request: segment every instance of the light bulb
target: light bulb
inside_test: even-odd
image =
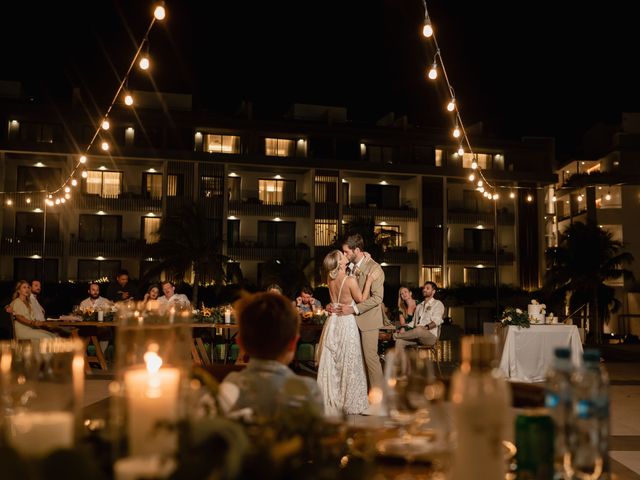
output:
[[[469,181],[473,182],[475,180],[475,176],[472,172],[472,174],[470,174],[468,178],[469,180]]]
[[[478,187],[482,187],[483,186],[483,182],[482,180],[478,180],[477,185]]]
[[[611,199],[612,198],[610,193],[607,193],[605,196],[605,200],[610,201]]]
[[[577,198],[578,202],[581,202],[583,199],[583,197],[580,193]]]
[[[66,201],[67,200],[63,197],[64,198],[60,198],[60,203],[64,204]]]
[[[456,126],[452,134],[454,138],[459,138],[461,134],[459,127]]]
[[[464,154],[464,148],[461,146],[460,146],[457,151],[457,152],[459,156],[463,156]]]
[[[77,185],[77,181],[75,178],[71,180],[71,185],[74,187],[78,186]]]
[[[55,203],[57,205],[61,204],[60,203],[60,199],[58,198],[56,198]]]
[[[66,199],[70,199],[71,197],[70,193],[66,193],[65,196]]]
[[[557,201],[557,197],[555,196],[556,195],[552,196],[552,202],[556,202]]]
[[[530,194],[528,194],[526,198],[527,203],[528,202],[532,202],[533,200],[533,196]]]
[[[165,6],[159,5],[155,8],[154,13],[154,17],[158,20],[162,20],[164,19],[166,15],[166,11],[164,7]]]
[[[83,155],[79,158],[79,162],[82,164],[86,163],[87,159],[87,157]]]
[[[423,27],[423,28],[422,32],[424,37],[429,38],[433,35],[433,28],[429,20],[427,19]]]
[[[109,130],[110,126],[110,125],[109,121],[105,119],[102,123],[101,126],[102,129],[105,130]]]
[[[139,67],[143,70],[148,70],[150,65],[150,62],[148,57],[144,56],[140,59],[139,63]]]
[[[71,192],[70,191],[70,186],[69,188],[68,186],[64,188],[64,191],[67,193]]]
[[[515,194],[514,192],[510,192],[509,196],[511,199],[515,198]]]
[[[493,200],[498,200],[499,198],[499,194],[495,193],[493,195]]]
[[[11,199],[7,199],[6,202],[7,205],[9,206],[13,205],[13,201]]]
[[[125,104],[129,106],[133,105],[133,98],[130,94],[126,94],[124,98],[124,100]]]
[[[483,191],[484,193],[484,187],[478,187],[478,188],[477,190],[482,193]]]
[[[101,149],[104,151],[108,151],[109,149],[109,145],[107,141],[101,143]]]
[[[434,80],[436,79],[438,75],[437,68],[437,63],[434,62],[428,73],[428,78],[432,80]]]
[[[471,167],[473,170],[477,169],[478,165],[476,161],[473,161],[471,165]]]
[[[83,179],[84,177],[85,179],[89,176],[88,175],[87,171],[83,171],[81,175]]]
[[[29,197],[27,197],[25,201],[26,201],[27,204],[30,204],[31,202],[31,198]]]
[[[446,107],[447,110],[451,112],[454,111],[455,107],[455,99],[452,98],[448,103]]]

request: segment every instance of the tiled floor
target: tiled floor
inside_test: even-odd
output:
[[[633,362],[605,364],[611,378],[611,435],[610,450],[612,470],[618,480],[640,480],[640,364]],[[84,405],[88,406],[109,397],[108,385],[113,380],[113,375],[97,373],[87,377],[85,392],[85,400]],[[350,416],[348,420],[350,424],[358,426],[375,426],[384,425],[385,419],[374,416]]]

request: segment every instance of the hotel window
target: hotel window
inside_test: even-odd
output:
[[[21,212],[16,212],[15,223],[15,236],[19,239],[38,241],[42,242],[43,238],[43,213]],[[47,213],[46,232],[46,241],[52,241],[59,240],[59,214],[55,213]]]
[[[436,149],[435,152],[435,166],[440,167],[442,167],[443,151],[442,149]]]
[[[142,237],[146,242],[148,244],[156,243],[159,241],[160,237],[159,231],[161,223],[161,218],[157,217],[142,217]]]
[[[62,129],[60,125],[54,124],[41,124],[37,123],[21,122],[20,131],[22,140],[38,142],[39,143],[52,143],[61,139],[62,137]]]
[[[227,246],[232,247],[236,245],[240,240],[240,220],[227,220]]]
[[[79,281],[94,281],[100,278],[107,277],[112,280],[115,279],[118,272],[121,268],[121,260],[78,260],[77,279]]]
[[[401,187],[392,185],[382,185],[366,184],[365,190],[366,202],[367,205],[374,205],[378,208],[399,208],[400,188]]]
[[[295,230],[296,222],[258,221],[258,241],[263,247],[272,248],[290,248],[295,246]]]
[[[294,140],[277,138],[265,138],[265,154],[268,156],[287,157],[294,156],[295,152],[295,144]]]
[[[122,216],[108,215],[99,215],[81,214],[79,217],[79,222],[78,239],[81,241],[118,241],[122,239]]]
[[[118,198],[121,192],[122,176],[122,172],[113,172],[97,170],[89,170],[87,173],[88,175],[84,182],[85,192],[83,193],[97,195],[104,198]]]
[[[421,283],[423,286],[425,282],[430,281],[435,282],[440,289],[444,287],[442,266],[424,266],[423,264],[421,271]]]
[[[265,204],[283,204],[289,202],[294,202],[296,199],[296,188],[295,181],[291,180],[281,180],[259,179],[259,199]]]
[[[464,267],[464,284],[471,286],[495,286],[495,281],[494,268],[468,267]]]
[[[382,245],[384,249],[391,247],[397,247],[401,246],[401,240],[400,227],[396,225],[374,225],[374,233],[377,245]]]
[[[56,282],[59,280],[58,275],[58,259],[47,258],[45,261],[44,279],[43,276],[42,265],[43,259],[19,258],[14,258],[13,267],[13,274],[14,278],[23,279],[40,279],[44,282]]]
[[[464,252],[485,253],[490,253],[494,251],[494,234],[493,230],[483,229],[464,229]]]
[[[18,166],[17,175],[17,191],[49,190],[60,185],[62,182],[61,171],[59,168],[39,167]]]
[[[162,198],[162,173],[143,173],[142,188],[143,195],[147,198],[158,199]],[[169,174],[167,177],[167,196],[172,197],[182,193],[182,176],[174,174]]]
[[[208,198],[222,197],[223,187],[223,178],[218,176],[202,176],[201,179],[200,192],[201,190],[201,197]]]
[[[316,176],[315,181],[315,202],[320,203],[337,203],[337,177]]]
[[[389,164],[393,163],[393,147],[385,146],[367,145],[368,158],[370,162],[379,163]]]
[[[491,168],[491,155],[487,154],[478,153],[474,154],[470,153],[463,153],[462,166],[464,168],[471,168],[472,163],[477,156],[477,162],[479,167],[483,169]]]
[[[240,201],[242,197],[241,194],[241,177],[228,177],[228,191],[229,201]]]
[[[622,195],[621,186],[598,186],[598,189],[596,191],[596,200],[595,202],[596,208],[609,209],[618,208],[622,208]]]
[[[315,225],[315,246],[330,246],[336,241],[338,232],[337,225],[337,221],[332,221],[316,220]]]
[[[231,154],[240,153],[240,137],[231,135],[209,134],[205,134],[205,149],[210,153],[220,153]]]

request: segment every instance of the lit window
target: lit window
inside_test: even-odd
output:
[[[295,201],[295,181],[283,180],[259,179],[259,200],[266,204],[282,204],[286,202],[291,202]]]
[[[207,151],[211,153],[225,153],[227,154],[240,153],[240,136],[212,134],[207,134],[205,143]]]
[[[337,226],[337,222],[333,221],[317,220],[315,223],[315,246],[329,246],[333,244],[336,240],[338,231]]]
[[[88,175],[85,182],[85,193],[89,194],[98,195],[104,198],[116,198],[121,194],[122,172],[110,172],[89,170],[87,173]]]
[[[463,153],[463,160],[462,164],[463,168],[472,168],[472,164],[476,156],[477,158],[477,162],[479,167],[483,169],[487,169],[490,162],[489,161],[491,156],[488,154],[479,154]]]
[[[295,148],[294,140],[275,138],[265,138],[265,154],[268,156],[272,156],[285,157],[294,156]]]
[[[435,152],[435,166],[440,167],[442,167],[442,165],[443,151],[440,149],[436,149]]]
[[[159,233],[158,233],[161,223],[161,219],[157,217],[142,217],[143,225],[143,237],[147,244],[155,243],[159,241]]]
[[[436,283],[439,288],[444,287],[442,271],[442,266],[426,266],[422,265],[422,276],[421,274],[422,282],[423,286],[425,282],[430,281]]]

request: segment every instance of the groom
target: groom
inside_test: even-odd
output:
[[[364,243],[360,234],[349,235],[344,241],[342,248],[343,252],[349,261],[350,274],[356,277],[360,289],[363,289],[366,281],[367,275],[377,269],[380,273],[372,284],[369,298],[354,306],[342,305],[338,307],[336,313],[345,315],[354,314],[360,331],[361,341],[369,382],[369,389],[375,387],[382,388],[384,380],[382,369],[378,353],[378,344],[379,330],[383,325],[383,314],[381,306],[384,293],[384,273],[380,265],[371,258],[364,255]]]

